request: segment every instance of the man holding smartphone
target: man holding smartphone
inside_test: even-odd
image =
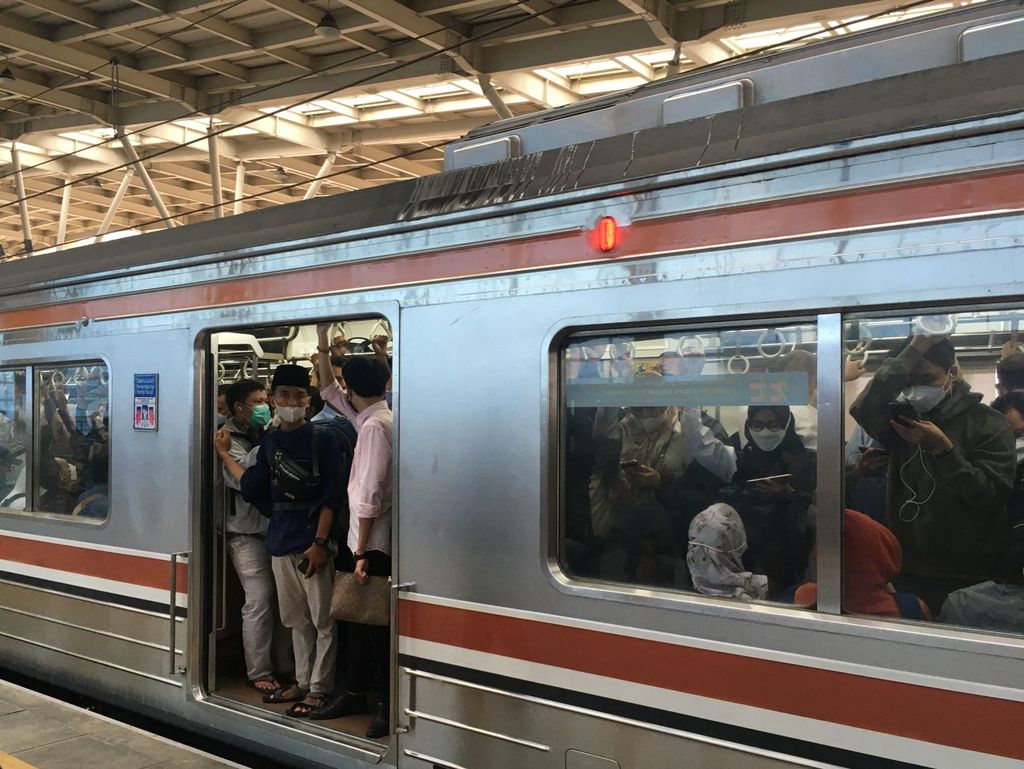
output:
[[[294,685],[264,696],[265,703],[295,702],[286,715],[302,718],[325,704],[333,689],[336,663],[336,624],[329,612],[334,573],[333,555],[337,545],[329,539],[334,511],[343,508],[343,484],[337,470],[341,462],[341,450],[336,437],[329,431],[318,432],[304,419],[309,397],[309,370],[299,365],[281,364],[274,372],[272,389],[279,426],[266,432],[261,441],[255,464],[244,471],[230,455],[230,435],[226,441],[218,434],[216,445],[223,464],[233,476],[239,477],[241,494],[246,501],[265,510],[269,506],[270,518],[265,541],[272,560],[282,624],[291,629],[297,678]]]
[[[987,406],[960,376],[954,347],[946,335],[916,335],[898,344],[850,409],[855,420],[889,452],[886,521],[903,548],[904,575],[895,582],[898,590],[922,596],[936,615],[949,591],[992,578],[997,573],[1007,536],[1006,502],[1013,487],[1015,471],[1014,437],[1004,417]]]

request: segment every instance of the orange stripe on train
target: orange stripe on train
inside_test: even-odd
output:
[[[154,557],[126,554],[0,535],[0,560],[4,560],[145,587],[168,591],[170,587],[170,563],[158,556]],[[183,594],[187,593],[187,564],[179,563],[177,567],[176,592]]]
[[[586,232],[574,231],[543,236],[294,271],[280,275],[256,276],[135,294],[68,302],[0,313],[0,330],[72,323],[82,318],[107,319],[296,298],[310,295],[361,290],[577,264],[716,247],[975,214],[999,213],[1023,209],[1024,170],[1013,170],[906,183],[693,213],[636,223],[622,230],[622,245],[608,256],[599,252]]]
[[[1024,703],[713,651],[594,630],[404,600],[400,602],[399,627],[403,636],[685,693],[988,754],[1024,759],[1024,742],[1020,737],[1020,726],[1024,721]]]

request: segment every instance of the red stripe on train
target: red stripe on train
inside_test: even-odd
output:
[[[1018,169],[875,187],[764,203],[757,203],[637,222],[621,230],[622,244],[608,255],[596,250],[589,233],[576,231],[328,266],[126,295],[111,296],[0,312],[0,330],[70,323],[84,318],[110,319],[295,298],[323,294],[506,273],[741,244],[755,241],[776,240],[967,215],[980,215],[1020,210],[1024,205],[1020,190],[1024,187],[1024,171]]]
[[[403,636],[626,681],[952,747],[1024,760],[1024,743],[1019,734],[1024,719],[1024,703],[707,650],[581,628],[429,604],[410,600],[400,601],[399,628]]]
[[[170,563],[158,557],[150,557],[97,550],[82,547],[0,535],[0,560],[4,560],[94,577],[132,585],[170,591]],[[177,578],[176,591],[180,594],[186,594],[188,589],[187,574],[187,564],[179,563],[177,567]]]

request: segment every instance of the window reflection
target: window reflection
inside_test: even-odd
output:
[[[37,371],[38,464],[36,470],[37,511],[101,520],[107,518],[109,502],[109,375],[106,367],[98,362],[48,367],[40,367]]]
[[[26,369],[0,370],[0,507],[19,510],[24,510],[26,506],[26,467],[29,448],[26,403]]]
[[[1016,339],[1023,312],[998,310],[955,314],[907,315],[849,321],[844,329],[849,360],[846,365],[848,417],[846,426],[847,508],[845,540],[864,540],[863,531],[874,525],[876,546],[855,551],[844,546],[845,609],[860,613],[880,613],[857,603],[849,591],[858,574],[873,573],[886,606],[898,602],[898,617],[921,619],[918,603],[940,622],[1003,631],[1024,631],[1024,465],[1024,356]],[[898,567],[878,572],[879,545],[887,536],[893,540],[889,559]]]
[[[791,600],[797,585],[810,579],[808,555],[813,538],[813,519],[808,516],[815,486],[816,414],[816,332],[812,324],[747,329],[571,338],[564,349],[565,430],[563,566],[577,577],[684,590],[744,599]]]

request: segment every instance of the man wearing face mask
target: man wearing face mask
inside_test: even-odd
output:
[[[1007,505],[1010,530],[1011,549],[1017,552],[1024,552],[1024,391],[1011,391],[997,398],[992,404],[992,408],[1004,415],[1014,435],[1017,466],[1014,488]]]
[[[295,702],[285,715],[304,718],[326,702],[333,689],[335,673],[335,623],[329,614],[334,571],[333,555],[338,545],[329,538],[334,512],[343,508],[344,494],[337,469],[341,462],[341,449],[336,436],[329,431],[319,432],[304,419],[309,399],[309,370],[301,366],[283,363],[274,370],[272,389],[279,426],[263,434],[253,466],[243,470],[224,445],[222,432],[218,434],[216,446],[224,465],[239,484],[243,498],[252,504],[269,505],[271,512],[265,543],[271,557],[282,623],[292,630],[296,684],[264,695],[265,703]]]
[[[981,402],[982,395],[972,392],[959,375],[954,346],[945,336],[914,336],[897,345],[850,409],[856,421],[888,450],[887,523],[899,540],[904,552],[904,575],[896,581],[897,589],[922,596],[936,615],[949,592],[997,575],[1008,533],[1006,503],[1013,488],[1016,466],[1013,435],[1004,417]],[[912,406],[920,419],[900,416],[898,421],[891,418],[890,402]]]
[[[242,608],[242,640],[248,680],[257,691],[269,694],[281,687],[273,673],[275,657],[281,673],[287,665],[287,639],[275,616],[276,590],[272,572],[271,557],[266,547],[267,520],[256,507],[242,497],[239,482],[225,463],[222,468],[223,481],[230,491],[230,503],[225,520],[224,529],[230,559],[243,589],[244,601]],[[272,417],[264,384],[255,380],[241,380],[232,384],[225,392],[226,405],[231,415],[221,431],[231,437],[227,454],[243,469],[255,463],[255,449]]]

